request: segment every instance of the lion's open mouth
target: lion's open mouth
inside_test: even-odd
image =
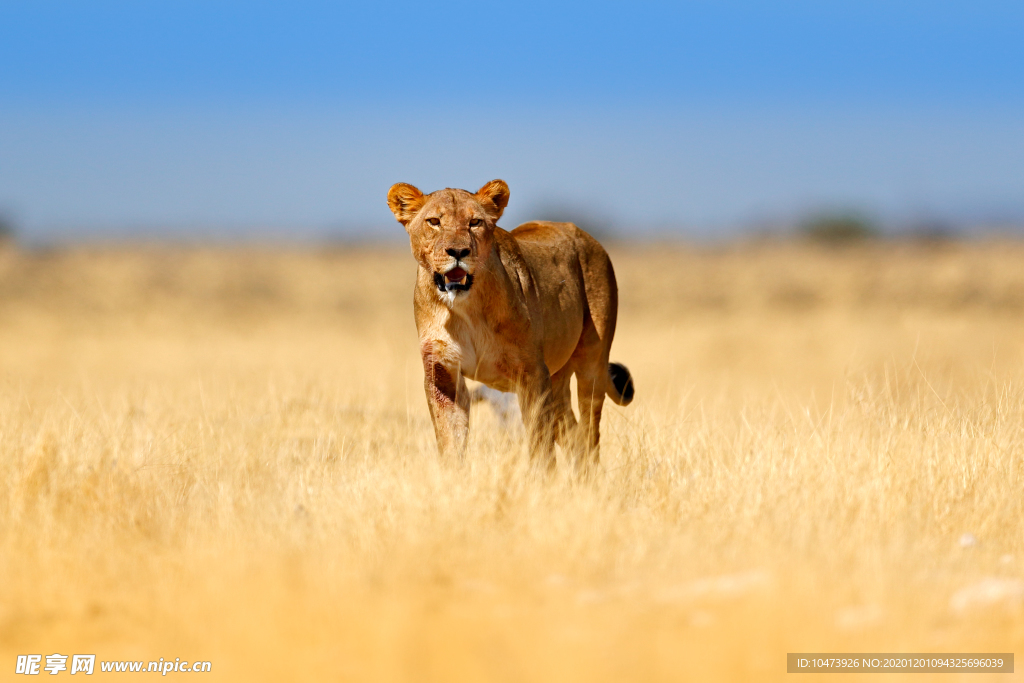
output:
[[[443,275],[435,272],[434,277],[435,284],[440,291],[452,292],[455,291],[468,291],[472,284],[473,276],[460,267],[455,267]]]

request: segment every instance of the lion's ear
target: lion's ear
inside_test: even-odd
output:
[[[408,225],[425,203],[426,198],[418,188],[406,183],[397,183],[391,187],[388,193],[388,204],[398,221],[404,225]]]
[[[509,200],[510,193],[508,185],[502,180],[497,179],[491,181],[486,184],[476,193],[476,197],[483,203],[490,202],[496,207],[495,220],[500,218]]]

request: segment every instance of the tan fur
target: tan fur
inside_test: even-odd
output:
[[[496,225],[509,199],[509,189],[504,181],[494,179],[475,193],[449,188],[425,195],[411,185],[400,183],[390,189],[387,202],[398,220],[406,227],[419,268],[414,297],[414,310],[425,374],[425,389],[441,457],[463,457],[468,437],[470,396],[465,383],[466,377],[496,389],[517,393],[535,461],[553,468],[555,441],[586,464],[597,463],[601,411],[606,392],[621,404],[628,403],[609,381],[609,352],[616,325],[617,287],[614,272],[606,251],[594,238],[571,223],[529,222],[509,232]],[[466,272],[467,291],[446,292],[445,273],[454,278]],[[579,423],[570,406],[570,377],[577,375]]]

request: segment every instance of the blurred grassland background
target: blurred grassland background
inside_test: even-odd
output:
[[[747,243],[717,248],[611,246],[623,298],[613,357],[630,365],[638,385],[635,404],[605,409],[601,470],[592,481],[540,477],[527,467],[518,432],[504,430],[486,405],[474,407],[471,455],[461,464],[444,466],[436,459],[410,307],[415,265],[405,248],[84,247],[0,253],[0,655],[12,667],[17,653],[96,653],[100,659],[200,659],[213,661],[213,680],[641,681],[782,679],[788,651],[1021,651],[1024,640],[1024,246],[1016,243],[868,243],[840,247],[794,242]]]

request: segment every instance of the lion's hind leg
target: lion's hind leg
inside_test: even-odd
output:
[[[597,371],[594,363],[577,371],[577,399],[580,415],[577,438],[579,445],[578,465],[584,468],[595,466],[599,461],[600,425],[605,395],[605,374]]]
[[[577,421],[571,405],[571,378],[573,374],[573,368],[568,364],[553,375],[551,379],[552,387],[551,391],[553,418],[554,437],[556,442],[562,449],[565,454],[576,448]]]
[[[608,349],[604,339],[600,337],[589,315],[579,342],[570,362],[577,380],[577,404],[579,411],[579,419],[574,440],[574,458],[576,467],[582,471],[592,469],[599,461],[600,423],[604,400],[608,384]]]

